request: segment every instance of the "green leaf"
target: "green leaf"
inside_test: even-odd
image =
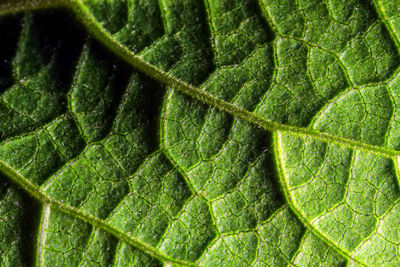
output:
[[[398,1],[367,1],[183,0],[0,0],[0,31],[3,36],[0,49],[0,263],[5,266],[279,266],[286,265],[309,266],[396,266],[400,264],[399,249],[400,190],[399,185],[400,126],[399,119],[400,5]]]

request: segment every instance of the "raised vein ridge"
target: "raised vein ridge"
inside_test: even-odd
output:
[[[151,256],[160,260],[172,263],[188,266],[195,266],[194,264],[181,260],[171,258],[161,253],[150,246],[125,233],[110,226],[102,220],[88,214],[84,214],[78,209],[51,198],[45,194],[41,192],[37,186],[27,181],[22,175],[17,172],[6,163],[0,160],[0,172],[9,177],[12,181],[20,186],[36,199],[49,206],[76,217],[95,226],[105,230]]]
[[[5,3],[0,5],[0,15],[39,9],[59,7],[71,9],[76,14],[78,19],[82,22],[90,33],[98,40],[120,58],[129,64],[152,78],[185,94],[188,95],[201,102],[215,107],[243,120],[264,128],[274,132],[278,131],[287,132],[294,134],[310,136],[318,140],[337,143],[349,147],[355,148],[375,154],[379,154],[389,157],[396,157],[400,155],[400,151],[383,147],[372,145],[312,129],[292,126],[279,123],[266,119],[254,113],[215,97],[208,93],[185,82],[172,76],[165,72],[149,64],[132,52],[127,48],[114,40],[110,33],[103,29],[97,20],[83,3],[83,0],[42,0],[31,2],[23,0],[17,1],[5,1]],[[400,46],[398,40],[394,38],[398,51]],[[377,7],[378,14],[382,17],[382,12],[378,6]],[[391,33],[390,28],[385,20],[382,18]],[[375,5],[378,5],[375,0]]]

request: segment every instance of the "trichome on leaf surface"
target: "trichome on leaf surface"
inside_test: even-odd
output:
[[[400,190],[399,186],[400,126],[400,1],[271,0],[0,0],[0,265],[5,266],[309,266],[398,266],[400,262]]]

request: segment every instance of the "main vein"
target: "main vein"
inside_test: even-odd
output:
[[[337,143],[344,146],[366,151],[373,154],[379,154],[388,157],[396,157],[400,156],[400,152],[389,148],[373,145],[308,128],[292,126],[283,124],[269,120],[249,111],[218,98],[204,91],[176,78],[148,63],[115,40],[100,24],[84,4],[82,0],[38,0],[30,2],[29,0],[3,0],[4,4],[0,1],[0,15],[45,8],[57,7],[61,7],[70,9],[74,12],[90,33],[117,56],[135,68],[146,74],[150,77],[187,95],[201,102],[217,108],[230,114],[237,118],[244,120],[273,132],[289,132],[296,135],[308,136],[320,141]]]
[[[395,157],[400,156],[400,152],[392,149],[372,145],[319,131],[307,128],[297,127],[283,124],[269,120],[249,111],[218,98],[206,92],[172,76],[165,72],[160,70],[146,62],[127,48],[114,40],[110,33],[103,28],[84,4],[82,0],[75,0],[70,6],[84,25],[86,26],[90,33],[114,53],[119,57],[137,69],[143,72],[154,79],[183,93],[190,96],[199,101],[217,108],[230,114],[237,118],[244,120],[273,132],[279,131],[282,132],[290,132],[294,134],[308,136],[321,141],[338,143],[345,146],[355,148],[376,154],[380,154],[389,157]]]

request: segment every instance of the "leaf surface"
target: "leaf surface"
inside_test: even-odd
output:
[[[0,50],[0,169],[2,174],[0,188],[0,258],[3,265],[74,266],[132,266],[188,265],[221,266],[314,265],[395,266],[399,264],[398,249],[399,188],[398,160],[400,144],[399,101],[400,4],[392,1],[235,1],[43,0],[31,2],[20,1],[0,1],[0,30],[5,37]]]

